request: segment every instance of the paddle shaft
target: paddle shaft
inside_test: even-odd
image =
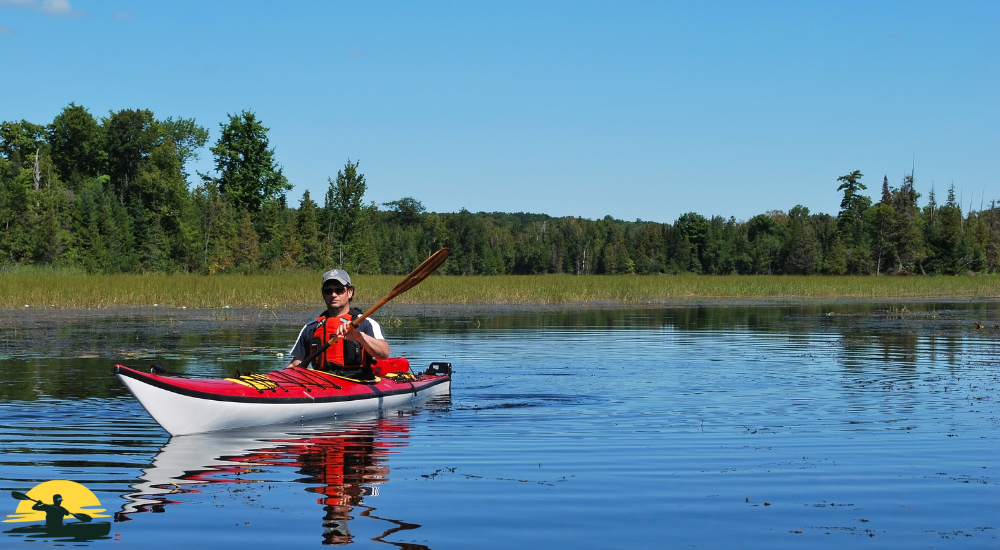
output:
[[[357,328],[363,320],[367,318],[391,300],[417,285],[441,266],[447,258],[450,251],[446,246],[434,253],[419,265],[399,283],[384,297],[365,312],[351,320],[350,324]],[[332,345],[338,341],[338,336],[334,335],[325,343],[302,360],[300,364],[307,365]]]
[[[30,497],[23,493],[16,491],[12,491],[12,497],[19,500],[25,500],[32,501],[37,503],[44,504],[42,501],[36,500]],[[80,513],[74,513],[70,512],[75,518],[82,522],[91,522],[92,517],[86,514]]]

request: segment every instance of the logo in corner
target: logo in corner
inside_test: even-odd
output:
[[[26,493],[12,492],[11,496],[19,501],[14,514],[8,514],[3,523],[28,522],[44,522],[50,525],[58,518],[60,525],[63,517],[74,518],[81,522],[85,518],[105,518],[111,516],[101,513],[106,511],[92,491],[83,485],[72,481],[64,480],[50,480],[37,485]]]

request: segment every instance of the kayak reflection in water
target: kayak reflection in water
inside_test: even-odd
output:
[[[199,434],[172,438],[155,458],[152,467],[143,473],[142,482],[132,486],[137,492],[126,496],[130,500],[115,517],[115,521],[128,521],[130,514],[151,511],[164,512],[166,505],[181,503],[172,499],[181,494],[199,492],[193,485],[223,483],[254,483],[242,477],[251,474],[259,480],[263,471],[292,468],[305,478],[297,480],[308,485],[305,491],[319,495],[318,504],[322,505],[322,544],[346,544],[352,542],[353,536],[349,524],[354,508],[363,508],[359,516],[388,522],[393,525],[373,540],[396,544],[382,539],[398,531],[420,528],[419,525],[372,515],[375,508],[364,505],[365,496],[378,496],[378,486],[388,481],[388,451],[405,446],[408,435],[408,417],[402,417],[343,425],[342,429],[329,432],[330,422],[325,423],[326,430],[309,433],[308,427],[301,427],[296,433],[282,432],[278,426],[269,434],[257,427],[250,438],[247,431],[209,434]],[[422,548],[418,544],[407,548]]]
[[[328,544],[347,544],[353,539],[348,523],[353,507],[363,506],[363,497],[377,495],[377,485],[387,481],[389,470],[382,463],[383,456],[382,445],[376,439],[374,432],[355,434],[349,437],[312,439],[307,446],[297,447],[299,473],[309,476],[306,481],[319,485],[306,490],[320,494],[319,502],[323,507],[323,543]]]
[[[46,512],[46,528],[59,528],[63,527],[63,518],[72,514],[61,505],[62,499],[61,495],[57,494],[53,496],[53,504],[51,505],[38,501],[32,506],[32,510],[38,510]]]

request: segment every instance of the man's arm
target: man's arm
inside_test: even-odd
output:
[[[292,357],[291,362],[284,368],[290,368],[300,366],[303,360],[308,354],[309,347],[306,341],[309,337],[308,328],[311,323],[307,323],[300,332],[295,344],[289,353]]]
[[[390,348],[387,341],[365,333],[356,329],[354,326],[348,323],[341,325],[338,329],[337,334],[341,337],[346,339],[353,340],[361,344],[368,353],[377,359],[385,359],[389,357]]]

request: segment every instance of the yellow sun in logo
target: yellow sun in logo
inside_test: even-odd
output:
[[[66,480],[52,480],[39,484],[26,493],[29,498],[48,504],[53,504],[53,495],[62,495],[62,506],[71,513],[84,513],[96,518],[111,516],[99,514],[105,511],[97,497],[85,486],[75,482]],[[27,500],[20,501],[14,514],[9,514],[4,522],[23,522],[32,521],[43,522],[47,519],[44,511],[31,509],[35,502]]]

